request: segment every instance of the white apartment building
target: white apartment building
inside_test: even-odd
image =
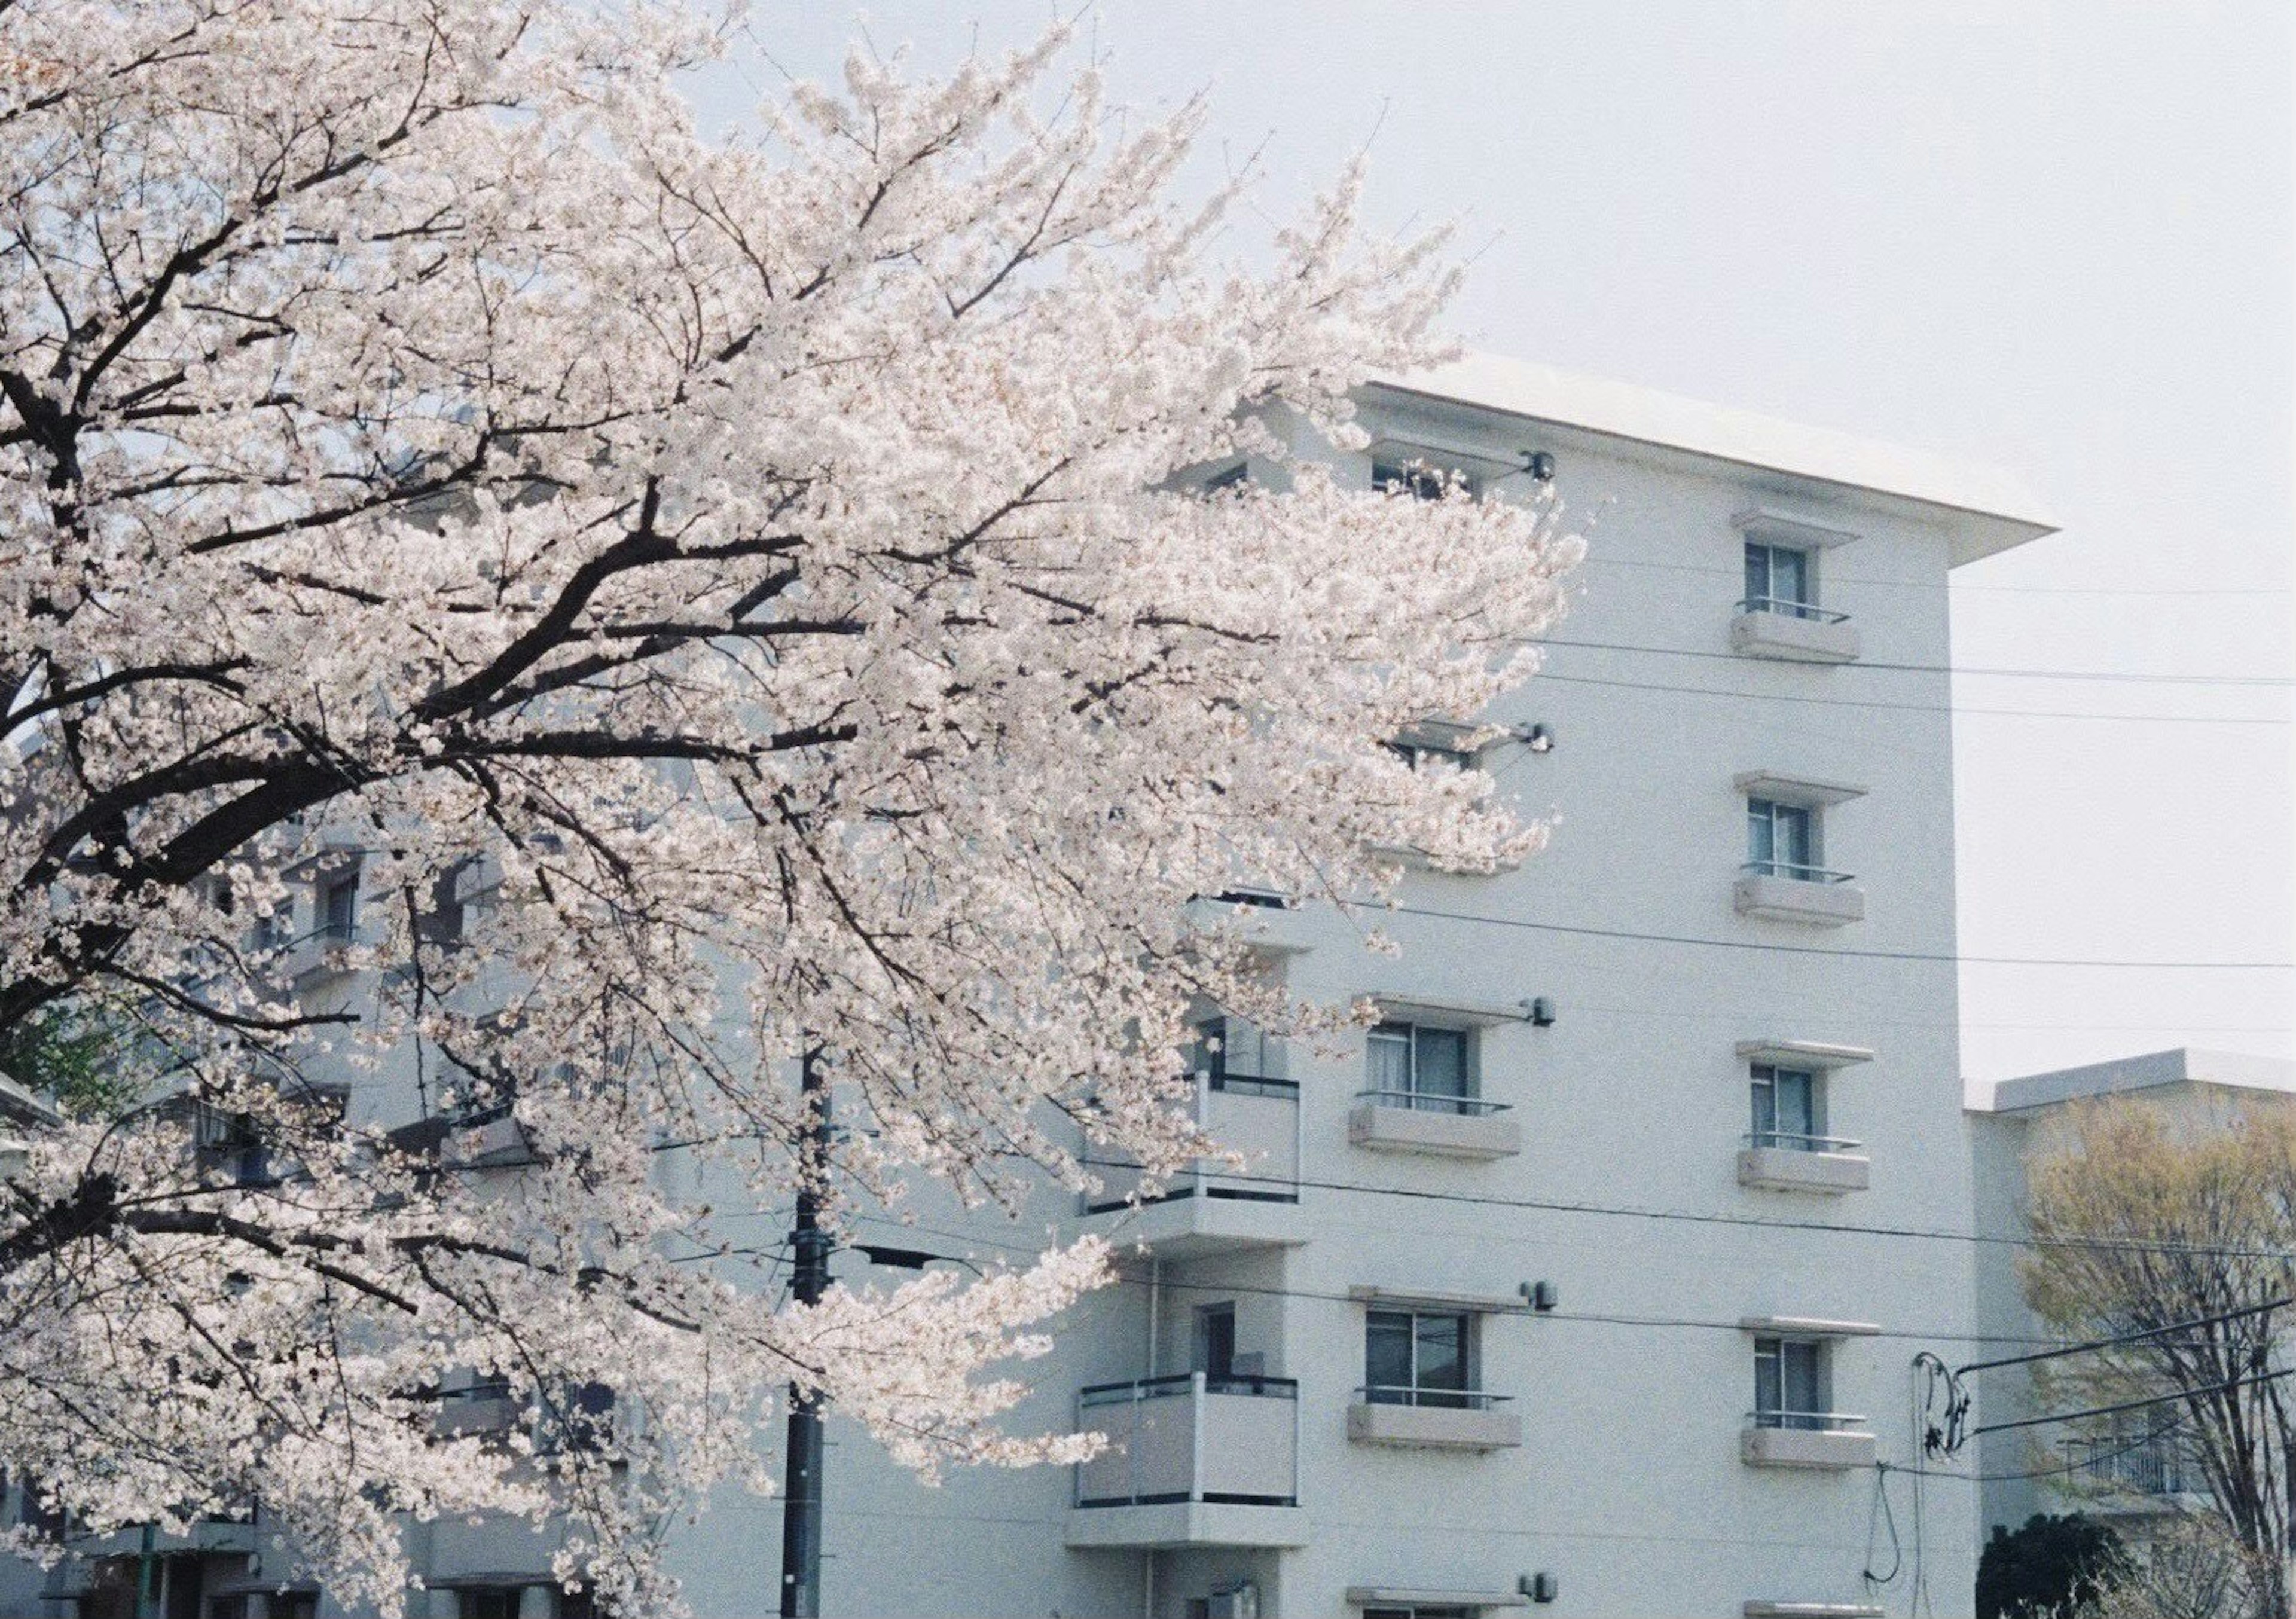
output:
[[[2159,1109],[2181,1129],[2224,1129],[2239,1114],[2296,1106],[2296,1063],[2257,1056],[2182,1048],[2007,1080],[1996,1086],[1988,1105],[1970,1109],[1978,1231],[2015,1240],[2029,1236],[2026,1165],[2065,1147],[2070,1111],[2084,1102],[2126,1097]],[[2103,1517],[2139,1539],[2149,1521],[2206,1506],[2206,1483],[2179,1451],[2164,1410],[2126,1413],[2110,1434],[2078,1435],[2047,1426],[1982,1434],[1968,1450],[1982,1484],[1980,1522],[1988,1534],[2014,1530],[2036,1513],[2079,1511]],[[1980,1331],[1995,1342],[1986,1355],[2016,1355],[2047,1337],[2046,1329],[2024,1303],[2016,1271],[2016,1247],[1990,1243],[1979,1254],[1978,1301]],[[1993,1426],[2039,1415],[2025,1368],[2010,1366],[1971,1378],[1975,1424]]]
[[[1102,1429],[1119,1443],[1079,1469],[971,1472],[926,1489],[832,1417],[822,1610],[832,1615],[1872,1615],[1906,1608],[1917,1566],[1937,1614],[1969,1611],[1981,1516],[1968,1485],[1929,1483],[1914,1547],[1905,1475],[1919,1455],[1907,1374],[1915,1350],[1980,1332],[1972,1245],[1888,1233],[1969,1231],[1972,1200],[1958,1074],[1948,579],[1952,568],[2053,531],[2030,495],[2000,475],[1730,411],[1491,357],[1362,390],[1370,452],[1339,459],[1363,483],[1456,471],[1501,500],[1554,479],[1592,551],[1546,671],[1488,718],[1510,734],[1472,756],[1527,814],[1561,818],[1545,853],[1488,879],[1413,872],[1392,912],[1352,917],[1251,895],[1201,904],[1248,904],[1290,988],[1319,1000],[1374,999],[1382,1020],[1334,1056],[1209,1027],[1199,1100],[1214,1133],[1256,1156],[1246,1172],[1208,1166],[1148,1206],[1128,1205],[1122,1170],[1092,1207],[1051,1193],[1022,1225],[943,1207],[855,1238],[979,1263],[1094,1231],[1128,1245],[1128,1277],[1072,1311],[1016,1425]],[[443,1523],[414,1531],[430,1615],[541,1619],[562,1609],[547,1581],[550,1536]],[[671,1562],[701,1615],[768,1614],[778,1600],[779,1503],[726,1499],[673,1535]],[[260,1526],[231,1530],[166,1612],[168,1619],[331,1612],[324,1594],[265,1595]],[[0,1600],[0,1614],[71,1615],[86,1562]],[[1883,1494],[1906,1543],[1892,1583],[1865,1577]],[[1463,734],[1437,725],[1403,744],[1456,754]],[[314,885],[312,928],[348,902]],[[412,1093],[386,1102],[388,1123],[416,1117]],[[1374,922],[1401,953],[1365,947]]]

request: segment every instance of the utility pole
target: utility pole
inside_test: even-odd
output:
[[[816,1619],[819,1614],[822,1540],[824,1434],[820,1394],[791,1383],[787,1428],[780,1605],[781,1619]],[[800,1060],[800,1099],[807,1112],[798,1148],[798,1180],[794,1223],[791,1235],[793,1270],[792,1296],[799,1304],[818,1304],[827,1286],[831,1238],[819,1223],[831,1137],[830,1098],[817,1064],[817,1049],[808,1045]]]

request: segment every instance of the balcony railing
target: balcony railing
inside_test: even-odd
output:
[[[1246,1161],[1241,1170],[1217,1159],[1197,1159],[1166,1179],[1158,1196],[1161,1199],[1202,1197],[1265,1202],[1295,1203],[1300,1158],[1299,1089],[1297,1082],[1263,1075],[1205,1071],[1196,1075],[1196,1118],[1202,1130],[1223,1147],[1242,1154]],[[1141,1187],[1139,1168],[1119,1161],[1098,1162],[1104,1185],[1086,1197],[1083,1213],[1093,1214],[1126,1206]]]
[[[1358,1401],[1368,1405],[1398,1405],[1428,1409],[1471,1410],[1488,1410],[1512,1401],[1513,1396],[1478,1390],[1389,1385],[1366,1385],[1356,1391]]]
[[[1856,881],[1855,875],[1816,866],[1776,860],[1753,860],[1744,863],[1741,869],[1745,875],[1775,878],[1822,884],[1847,884]]]
[[[1485,1100],[1478,1097],[1416,1092],[1375,1089],[1357,1092],[1355,1100],[1378,1107],[1480,1117],[1510,1111],[1513,1105]]]
[[[1846,1153],[1857,1151],[1865,1144],[1856,1140],[1800,1132],[1775,1131],[1751,1131],[1743,1137],[1744,1143],[1750,1149],[1786,1150],[1816,1153]]]
[[[1748,1426],[1753,1428],[1820,1433],[1849,1433],[1862,1430],[1870,1419],[1859,1414],[1783,1410],[1758,1410],[1747,1414]]]
[[[1188,1502],[1296,1506],[1299,1427],[1297,1382],[1289,1378],[1192,1373],[1086,1387],[1078,1395],[1078,1426],[1106,1435],[1109,1448],[1076,1468],[1076,1503],[1080,1509]]]
[[[2164,1436],[2138,1439],[2103,1437],[2064,1441],[2062,1449],[2071,1477],[2144,1497],[2172,1496],[2198,1492],[2197,1480],[2189,1480],[2183,1460],[2173,1442]]]
[[[1768,596],[1757,596],[1745,599],[1736,604],[1739,611],[1744,613],[1763,612],[1827,624],[1847,623],[1849,616],[1845,613],[1824,609],[1813,604],[1791,599]]]

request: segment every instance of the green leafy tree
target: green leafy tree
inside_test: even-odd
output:
[[[2036,1514],[2014,1533],[1997,1527],[1980,1558],[1976,1582],[1976,1609],[1980,1619],[2067,1619],[2100,1600],[2131,1571],[2130,1558],[2112,1529],[2077,1512],[2060,1516]]]

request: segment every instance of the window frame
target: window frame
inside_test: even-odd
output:
[[[357,937],[360,908],[360,876],[357,867],[324,874],[317,883],[315,895],[314,935],[334,943],[352,944]],[[341,901],[340,926],[337,916],[339,897]]]
[[[1411,1111],[1450,1112],[1468,1116],[1480,1112],[1480,1043],[1476,1027],[1386,1016],[1365,1032],[1365,1076],[1369,1087],[1365,1094],[1380,1106],[1397,1106]],[[1422,1035],[1443,1035],[1457,1040],[1459,1090],[1451,1092],[1422,1088]],[[1398,1087],[1385,1083],[1374,1055],[1375,1044],[1404,1047],[1403,1084]]]
[[[1824,1337],[1763,1333],[1754,1338],[1755,1394],[1752,1419],[1755,1427],[1795,1431],[1830,1431],[1834,1419],[1831,1345]],[[1791,1404],[1798,1392],[1789,1359],[1806,1357],[1808,1407]],[[1766,1389],[1766,1364],[1775,1383],[1775,1393]]]
[[[1799,881],[1821,881],[1825,878],[1822,805],[1750,794],[1744,798],[1747,830],[1746,869],[1757,874]],[[1780,857],[1781,830],[1799,827],[1800,860]]]
[[[1363,1397],[1365,1403],[1456,1410],[1474,1409],[1483,1397],[1480,1384],[1479,1312],[1464,1310],[1379,1306],[1365,1310]],[[1422,1347],[1427,1337],[1425,1326],[1438,1323],[1454,1326],[1456,1333],[1455,1361],[1456,1383],[1427,1383],[1422,1362]],[[1380,1382],[1374,1348],[1375,1336],[1383,1327],[1391,1333],[1398,1322],[1403,1324],[1408,1383]]]
[[[1832,1141],[1827,1133],[1825,1069],[1764,1062],[1751,1062],[1748,1066],[1750,1093],[1750,1147],[1808,1152],[1825,1150]],[[1780,1103],[1788,1092],[1787,1082],[1792,1082],[1801,1093],[1800,1130],[1787,1129],[1783,1123]],[[1767,1123],[1764,1119],[1765,1092],[1770,1107]]]
[[[1741,611],[1774,613],[1800,618],[1826,617],[1819,603],[1817,550],[1751,538],[1743,541],[1744,596],[1740,604]],[[1779,560],[1783,557],[1793,559],[1794,593],[1781,593]]]

